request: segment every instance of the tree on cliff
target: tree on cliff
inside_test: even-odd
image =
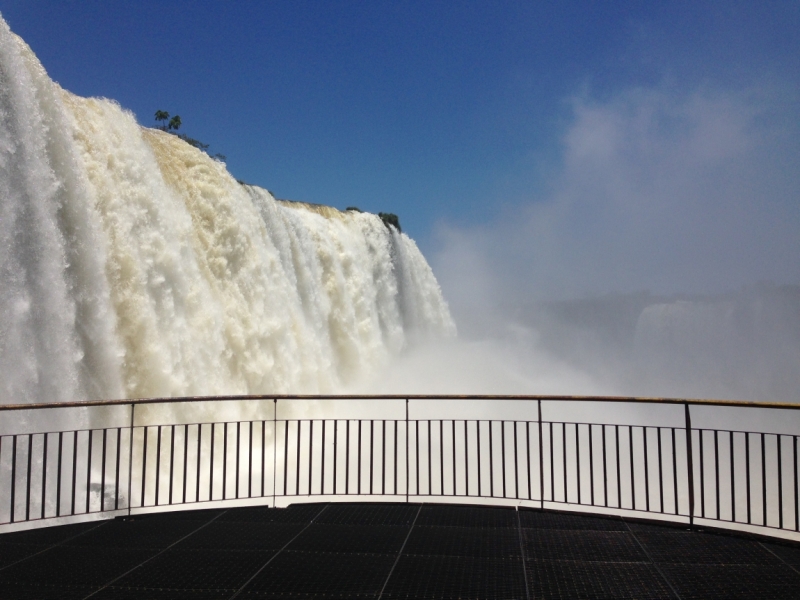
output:
[[[224,154],[217,153],[212,156],[208,151],[209,145],[188,136],[188,135],[176,132],[182,125],[182,121],[180,115],[174,115],[171,119],[169,113],[158,109],[155,113],[155,120],[161,124],[158,127],[160,130],[171,133],[192,146],[202,151],[216,159],[225,162],[226,158]]]
[[[159,128],[165,131],[167,130],[167,121],[170,116],[168,112],[160,110],[155,111],[155,121],[163,123]]]

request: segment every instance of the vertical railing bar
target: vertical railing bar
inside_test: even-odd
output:
[[[396,418],[394,421],[394,458],[393,481],[393,490],[394,496],[398,494],[397,482],[398,482],[398,439],[398,421]]]
[[[515,484],[515,498],[519,499],[518,469],[518,439],[517,428],[518,424],[515,419],[512,423],[514,430],[514,456],[515,478],[514,476]]]
[[[622,508],[621,485],[621,461],[620,457],[619,434],[619,425],[615,423],[615,455],[616,467],[617,499],[617,508]]]
[[[468,419],[463,419],[464,429],[464,462],[463,460],[464,467],[465,485],[464,496],[468,497],[472,495],[470,492],[469,461],[469,429],[468,425],[469,421]]]
[[[277,449],[278,445],[277,436],[277,398],[273,398],[273,459],[273,484],[272,488],[273,502],[272,507],[276,508],[277,484]],[[262,419],[262,481],[261,485],[262,491],[262,496],[264,496],[265,476],[265,421]],[[283,459],[286,460],[286,454]]]
[[[16,477],[16,471],[17,439],[17,435],[12,435],[12,448],[11,471],[10,509],[10,523],[15,523],[15,505]],[[74,499],[73,501],[73,515],[74,513]],[[73,484],[73,490],[74,488],[74,482]]]
[[[731,522],[736,522],[736,513],[735,508],[736,504],[735,485],[735,467],[734,469],[735,461],[734,446],[735,440],[734,433],[732,430],[729,434],[730,469],[731,495]]]
[[[751,496],[750,473],[750,434],[745,431],[745,462],[746,484],[746,493],[747,515],[747,523],[751,524],[752,521],[751,516]]]
[[[568,501],[568,481],[567,458],[566,426],[566,422],[562,422],[562,457],[563,475],[564,497],[564,502],[567,503]]]
[[[444,452],[443,429],[443,420],[439,419],[440,427],[440,447],[439,451],[440,455],[440,495],[444,495]]]
[[[635,494],[635,471],[634,464],[633,441],[633,426],[627,426],[629,434],[629,448],[630,470],[631,492],[631,508],[636,511]]]
[[[590,494],[590,503],[593,507],[595,505],[594,490],[594,474],[593,451],[593,424],[589,424],[588,427],[589,456]]]
[[[105,491],[106,469],[106,458],[107,436],[107,429],[104,428],[102,438],[101,468],[101,490],[100,494],[101,508],[101,512],[105,512]]]
[[[313,433],[314,427],[314,419],[309,419],[309,462],[308,485],[308,495],[312,495],[312,485],[313,479],[312,475],[313,471],[313,445],[314,437]]]
[[[493,421],[489,420],[488,422],[489,430],[489,456],[490,478],[490,497],[494,497],[494,489],[493,485],[494,481],[493,472]]]
[[[59,432],[58,443],[57,473],[57,478],[56,485],[57,489],[56,494],[56,517],[61,516],[61,498],[62,476],[62,466],[63,444],[63,432]],[[13,498],[13,489],[12,491],[12,500]],[[12,480],[12,487],[13,485],[13,478]]]
[[[334,440],[333,444],[334,448],[333,463],[333,494],[337,494],[337,472],[338,450],[338,430],[339,420],[335,418],[334,423]]]
[[[297,423],[297,434],[296,457],[296,479],[295,496],[299,495],[300,476],[301,454],[301,446],[302,424],[302,420],[298,418]]]
[[[324,496],[325,490],[324,486],[325,480],[325,466],[326,434],[326,426],[327,420],[322,419],[322,436],[321,467],[321,479],[320,494]]]
[[[216,425],[213,421],[211,424],[210,451],[209,480],[209,501],[213,500],[213,489],[214,467],[214,459],[215,437],[215,425]]]
[[[721,520],[720,511],[720,494],[719,471],[719,453],[718,434],[718,430],[714,430],[714,445],[715,467],[715,483],[716,513],[715,519]]]
[[[143,451],[142,474],[142,478],[141,497],[140,506],[145,507],[146,480],[146,461],[147,457],[148,435],[148,431],[149,427],[145,425],[143,428],[144,437],[143,438]]]
[[[373,485],[374,463],[374,419],[370,419],[370,445],[369,478],[369,496],[373,495]]]
[[[133,457],[134,420],[135,414],[135,404],[131,403],[131,407],[129,445],[129,467],[128,490],[127,500],[128,516],[131,514],[132,502],[132,485],[133,463],[132,457]]]
[[[236,426],[235,458],[235,475],[234,479],[235,485],[235,499],[239,499],[240,495],[240,465],[241,443],[240,437],[241,429],[241,421],[237,421]]]
[[[406,504],[409,500],[409,489],[410,485],[409,470],[410,470],[409,463],[409,408],[409,401],[407,397],[405,400],[405,465],[406,479],[405,483],[406,497]]]
[[[284,490],[283,495],[285,498],[288,494],[288,441],[289,419],[283,420],[284,424]],[[273,502],[273,506],[276,504]]]
[[[381,496],[386,496],[386,419],[381,419]]]
[[[427,438],[428,449],[427,453],[428,459],[428,495],[433,495],[432,488],[432,421],[428,419],[427,423],[427,427],[428,431]]]
[[[175,426],[174,423],[171,427],[170,454],[169,482],[168,499],[168,504],[173,504],[173,494],[174,472],[174,458],[175,436]]]
[[[349,418],[346,422],[346,449],[345,456],[346,454],[345,467],[346,472],[345,483],[345,494],[349,494],[349,473],[350,455],[349,451],[350,445],[350,421]]]
[[[664,513],[663,475],[662,437],[662,428],[657,426],[658,446],[658,458],[659,470],[658,468],[659,487],[660,512]]]
[[[197,439],[196,462],[196,491],[195,502],[200,502],[201,469],[201,457],[202,423],[197,423]]]
[[[115,511],[119,509],[119,477],[121,457],[121,427],[117,427],[116,448],[115,478],[115,498],[114,509]]]
[[[26,521],[30,520],[31,481],[32,477],[32,464],[33,442],[33,438],[34,434],[30,433],[28,436],[27,468],[26,477],[26,500],[25,519]],[[87,513],[88,511],[88,484],[87,486]],[[91,430],[90,435],[91,437]]]
[[[673,476],[673,490],[674,512],[675,516],[679,514],[678,499],[678,488],[677,465],[677,450],[676,443],[675,428],[671,426],[671,444]]]
[[[694,475],[692,451],[693,447],[693,441],[692,436],[690,408],[688,403],[684,403],[685,429],[686,433],[687,455],[687,470],[689,497],[689,506],[690,528],[693,527],[694,511]]]
[[[526,459],[527,471],[528,493],[528,499],[532,500],[531,462],[530,457],[530,421],[525,421],[526,441]],[[539,463],[540,483],[540,499],[543,503],[543,472],[542,468],[543,464],[541,430],[541,421],[539,421],[539,455],[540,459]]]
[[[154,505],[157,506],[159,505],[159,497],[160,475],[161,450],[162,434],[162,427],[163,426],[159,425],[157,431],[157,441],[156,464],[156,473],[155,494]]]
[[[478,494],[478,497],[482,497],[482,489],[481,466],[482,459],[481,452],[481,446],[480,442],[481,438],[480,424],[480,420],[476,419],[476,441],[477,463]]]
[[[779,528],[783,530],[783,487],[782,482],[783,478],[782,459],[782,448],[781,435],[776,433],[776,442],[778,469],[777,476],[778,474],[778,504],[779,524]]]
[[[248,436],[248,498],[252,498],[252,486],[253,472],[252,465],[253,443],[253,420],[249,421]]]
[[[501,433],[501,458],[502,480],[502,484],[503,498],[507,498],[506,483],[506,460],[505,439],[506,421],[502,420],[500,421]]]
[[[554,461],[554,451],[553,428],[553,423],[549,421],[549,435],[550,457],[550,465],[551,501],[555,503],[555,484]],[[544,496],[544,491],[542,491],[542,496]],[[543,500],[542,501],[542,509],[543,507]]]
[[[182,490],[182,504],[186,504],[186,494],[187,488],[188,468],[188,424],[184,424],[184,448],[183,467]]]
[[[261,481],[260,488],[262,497],[266,496],[265,484],[266,480],[266,432],[266,422],[263,418],[261,421]],[[276,476],[275,469],[277,458],[277,422],[273,419],[273,504],[273,508],[275,507],[276,483]]]
[[[415,450],[416,462],[416,494],[420,496],[419,481],[419,422],[418,418],[415,422],[415,442],[416,446]],[[429,461],[430,459],[430,451],[429,453]],[[429,425],[430,428],[430,421],[428,421]],[[430,475],[430,468],[429,473]],[[430,435],[429,438],[430,441]],[[430,488],[429,491],[430,494]]]
[[[544,467],[543,444],[543,432],[541,406],[541,399],[537,399],[537,406],[538,433],[539,451],[539,464],[540,486],[539,490],[540,496],[540,508],[543,509],[544,497]],[[531,487],[530,482],[531,478],[530,473],[530,446],[529,441],[530,429],[529,424],[526,427],[527,436],[528,462],[529,499],[531,499]]]
[[[46,476],[47,472],[47,459],[48,441],[49,433],[43,433],[43,445],[42,478],[42,490],[41,501],[40,518],[45,519],[46,492],[46,486],[47,480]]]
[[[579,427],[578,423],[575,423],[575,431],[576,453],[576,463],[577,475],[576,479],[577,489],[577,503],[580,504],[582,503],[581,491],[581,460],[579,436]]]
[[[701,518],[705,518],[705,479],[704,475],[705,471],[704,448],[705,444],[705,432],[707,431],[701,428],[696,431],[698,431],[699,439],[699,450],[700,454],[699,461],[700,487],[699,499],[700,507],[700,514]]]
[[[457,495],[456,463],[456,431],[455,420],[451,420],[452,440],[452,452],[453,474],[453,496]]]
[[[649,474],[648,440],[648,426],[642,426],[644,458],[644,477],[645,499],[645,510],[650,513],[650,497]]]
[[[760,433],[761,443],[761,462],[762,498],[762,525],[766,527],[767,525],[767,494],[766,471],[766,460],[765,456],[766,452],[765,445],[765,433]]]
[[[608,492],[607,469],[607,454],[606,431],[607,426],[604,424],[601,425],[602,431],[601,443],[602,445],[602,455],[604,491],[604,507],[608,507]]]
[[[87,430],[88,438],[87,461],[86,495],[86,513],[90,513],[90,499],[91,477],[92,455],[92,447],[94,430]],[[29,460],[30,458],[30,452],[29,454]]]
[[[362,421],[360,418],[358,421],[358,437],[357,460],[357,494],[361,496],[361,490],[362,474],[361,470],[362,456]]]
[[[228,461],[227,456],[229,422],[223,422],[223,448],[222,471],[222,500],[227,500],[227,465]]]

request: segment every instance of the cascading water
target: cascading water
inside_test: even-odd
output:
[[[51,81],[31,50],[0,21],[0,402],[35,402],[106,398],[253,393],[334,392],[384,364],[394,354],[421,338],[452,336],[456,330],[431,269],[413,241],[373,215],[277,200],[266,190],[237,183],[222,164],[168,133],[140,127],[132,115],[110,100],[77,98]]]

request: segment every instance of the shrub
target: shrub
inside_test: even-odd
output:
[[[397,215],[392,213],[387,213],[379,212],[378,215],[382,220],[387,227],[394,226],[398,232],[403,232],[399,223],[399,219]]]

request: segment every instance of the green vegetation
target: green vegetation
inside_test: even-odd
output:
[[[380,212],[377,214],[387,228],[391,226],[395,227],[400,234],[402,231],[397,214]],[[350,211],[362,213],[363,212],[360,208],[353,206],[349,206],[345,209],[345,213]]]
[[[219,153],[212,155],[208,152],[209,145],[182,133],[177,133],[177,130],[182,126],[182,121],[180,115],[175,115],[170,118],[170,113],[158,109],[155,113],[155,120],[162,124],[157,127],[163,131],[171,133],[175,135],[190,145],[204,152],[211,157],[224,162],[226,161],[226,156]]]
[[[397,214],[379,212],[378,215],[382,220],[387,227],[394,226],[400,234],[402,231]]]

